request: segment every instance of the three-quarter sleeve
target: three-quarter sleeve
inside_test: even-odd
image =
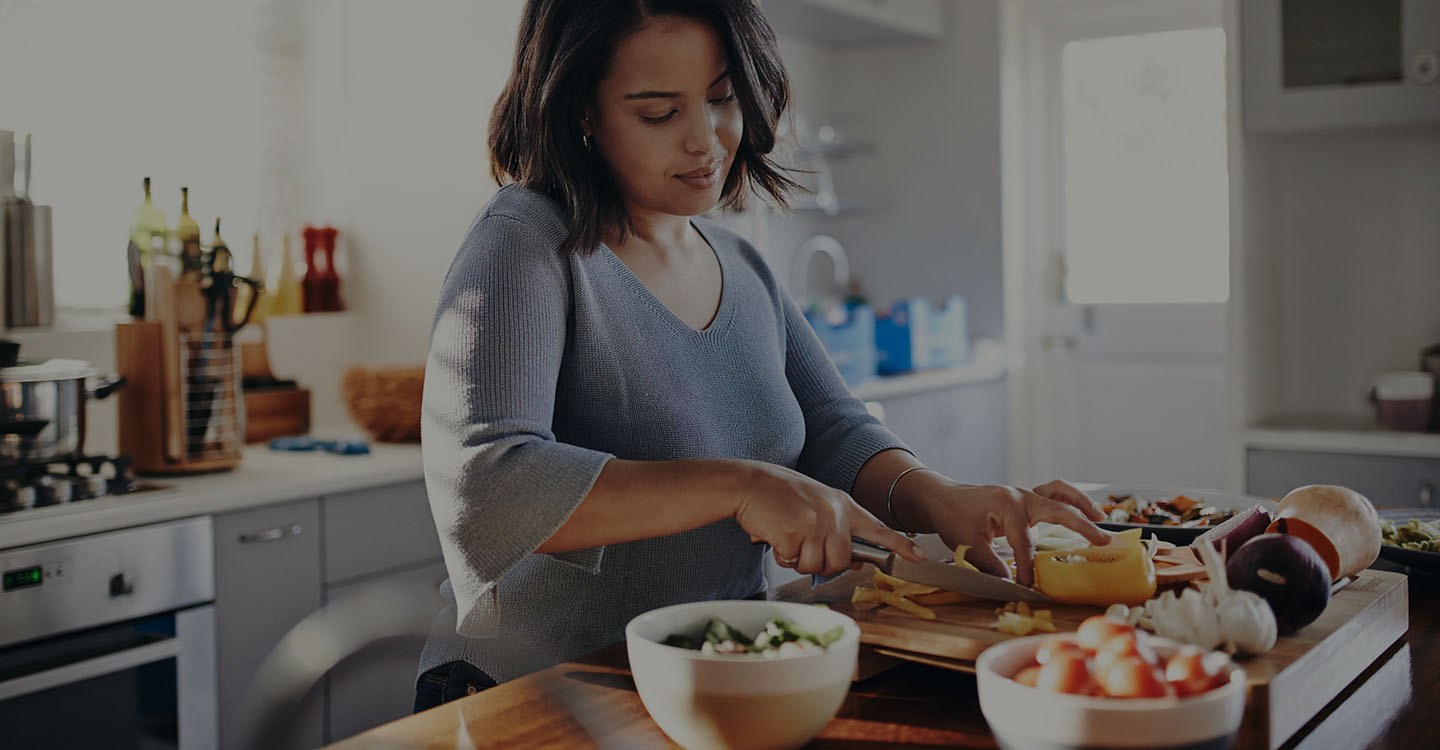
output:
[[[867,411],[863,403],[850,392],[809,323],[791,298],[782,292],[780,298],[785,317],[786,367],[787,378],[805,416],[806,435],[805,443],[796,468],[803,473],[829,486],[850,492],[862,466],[877,453],[892,448],[909,449]]]
[[[566,262],[535,226],[506,215],[490,214],[475,221],[443,283],[426,362],[422,422],[422,452],[427,491],[456,600],[458,633],[474,638],[496,634],[499,602],[496,585],[500,578],[559,529],[583,500],[611,455],[557,441],[552,431],[552,419],[571,302]],[[600,548],[557,555],[561,560],[592,569],[599,565]]]

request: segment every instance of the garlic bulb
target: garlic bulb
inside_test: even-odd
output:
[[[1209,584],[1200,584],[1200,589],[1186,589],[1178,596],[1170,590],[1140,606],[1121,613],[1113,606],[1107,615],[1146,628],[1160,636],[1210,649],[1222,646],[1229,652],[1264,653],[1274,646],[1277,636],[1277,625],[1272,611],[1263,598],[1251,592],[1229,589],[1223,562],[1208,540],[1197,540],[1195,546],[1210,578]]]
[[[1272,611],[1265,599],[1252,592],[1231,590],[1216,606],[1220,630],[1225,635],[1227,651],[1237,651],[1256,654],[1265,653],[1275,645],[1277,638],[1277,624]]]

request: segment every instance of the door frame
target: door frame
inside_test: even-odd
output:
[[[1040,474],[1042,468],[1057,465],[1046,435],[1046,416],[1054,412],[1057,389],[1045,363],[1047,352],[1041,331],[1049,325],[1051,298],[1064,292],[1050,262],[1061,246],[1060,226],[1051,220],[1063,199],[1063,183],[1050,177],[1051,160],[1058,157],[1064,133],[1056,118],[1044,116],[1058,99],[1059,77],[1046,71],[1059,53],[1052,41],[1063,32],[1102,27],[1108,31],[1134,29],[1138,32],[1191,27],[1199,23],[1221,26],[1227,37],[1227,142],[1229,177],[1230,299],[1225,305],[1227,418],[1227,477],[1230,491],[1241,491],[1244,484],[1244,421],[1246,393],[1240,388],[1243,348],[1238,326],[1244,299],[1241,273],[1244,181],[1240,65],[1239,0],[1000,0],[1001,75],[1001,130],[1004,287],[1007,358],[1014,390],[1010,410],[1010,478],[1017,483],[1031,483],[1053,478]],[[1035,244],[1042,242],[1049,252],[1037,252]]]

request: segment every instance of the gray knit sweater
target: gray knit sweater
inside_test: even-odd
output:
[[[902,446],[849,392],[798,308],[777,284],[759,253],[742,238],[707,221],[693,222],[719,258],[723,287],[717,315],[705,331],[695,331],[668,310],[607,247],[587,256],[561,257],[556,250],[568,229],[557,203],[535,191],[513,185],[502,188],[473,223],[443,283],[427,359],[422,425],[425,480],[450,579],[442,591],[452,603],[440,616],[422,657],[421,671],[463,658],[502,682],[620,641],[629,618],[653,608],[686,601],[746,597],[764,588],[762,545],[754,545],[733,518],[665,537],[557,554],[533,553],[573,513],[610,457],[654,461],[693,458],[755,459],[791,467],[833,487],[850,490],[861,466],[878,451]]]

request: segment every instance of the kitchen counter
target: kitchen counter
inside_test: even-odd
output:
[[[851,391],[858,398],[868,401],[875,401],[912,395],[1000,379],[1005,376],[1006,370],[1004,346],[997,342],[986,340],[975,341],[970,360],[965,364],[945,369],[925,371],[901,375],[877,377],[852,386]]]
[[[163,488],[0,515],[0,549],[200,515],[219,513],[415,480],[423,478],[419,444],[372,444],[370,455],[339,456],[321,452],[280,452],[257,446],[248,447],[241,465],[231,471],[186,476],[140,477],[141,486],[152,485]]]
[[[629,672],[623,643],[586,657],[419,714],[387,724],[332,746],[337,750],[412,748],[639,747],[674,747],[646,714]],[[1302,729],[1285,747],[1305,748],[1410,748],[1434,745],[1433,707],[1440,704],[1440,579],[1416,577],[1410,580],[1410,630],[1315,720]],[[854,685],[838,714],[808,748],[947,746],[969,748],[997,747],[979,708],[974,676],[910,663],[900,663]],[[556,701],[557,696],[569,706],[580,706],[591,732],[602,734],[598,742]]]
[[[1251,427],[1245,431],[1246,448],[1369,455],[1433,458],[1440,458],[1440,433],[1420,433],[1385,430],[1371,420],[1342,418],[1280,419]]]

